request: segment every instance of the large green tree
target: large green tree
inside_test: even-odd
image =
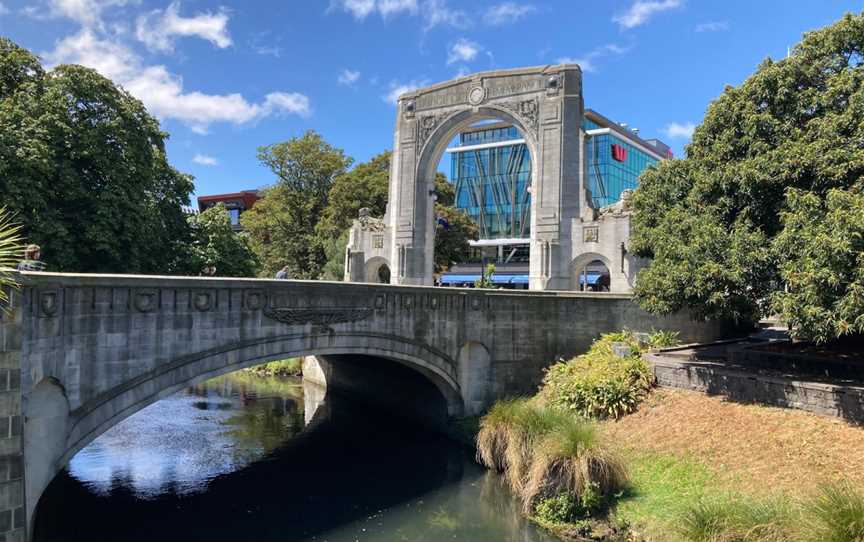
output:
[[[255,275],[257,268],[255,254],[250,250],[245,232],[236,233],[232,227],[230,217],[224,205],[220,203],[196,215],[190,215],[188,219],[191,231],[191,241],[188,246],[189,254],[187,259],[189,264],[189,274],[196,274],[207,266],[215,266],[217,276],[242,277],[250,277]]]
[[[45,73],[35,56],[6,39],[0,37],[0,198],[21,224],[28,241],[40,244],[50,270],[89,272],[175,272],[182,266],[183,244],[188,241],[189,230],[183,210],[193,189],[192,179],[168,165],[164,144],[167,136],[139,101],[93,70],[75,65],[61,65]]]
[[[832,26],[806,34],[789,57],[780,61],[765,60],[741,86],[728,88],[709,107],[704,120],[696,130],[683,160],[668,161],[645,173],[634,197],[635,215],[631,249],[654,260],[638,277],[636,292],[641,304],[649,310],[665,313],[688,307],[703,317],[724,317],[746,322],[779,310],[797,336],[823,341],[848,333],[864,333],[864,305],[861,301],[861,277],[862,249],[858,217],[864,172],[864,15],[847,15]]]
[[[342,235],[351,225],[361,208],[368,208],[372,216],[379,217],[384,215],[388,198],[391,151],[385,151],[375,156],[367,162],[358,164],[353,168],[335,179],[329,193],[327,206],[317,227],[319,236],[325,239],[330,239]]]
[[[264,273],[270,276],[287,264],[294,278],[318,279],[326,260],[324,244],[315,230],[328,204],[330,191],[336,179],[346,172],[352,161],[343,151],[330,145],[315,131],[307,131],[303,136],[259,148],[258,159],[273,172],[277,180],[273,186],[264,191],[263,198],[241,216],[241,223],[250,236],[250,243],[260,262]]]

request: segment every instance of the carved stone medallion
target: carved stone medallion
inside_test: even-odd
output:
[[[481,104],[485,100],[486,96],[486,89],[480,86],[476,86],[471,89],[468,94],[468,102],[472,105],[476,106]]]

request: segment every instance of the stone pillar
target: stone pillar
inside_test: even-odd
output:
[[[27,540],[26,531],[27,522],[24,505],[24,487],[21,403],[21,367],[22,321],[21,295],[16,292],[10,292],[12,301],[9,307],[0,307],[0,539],[6,542]]]
[[[529,277],[529,288],[533,290],[568,290],[571,284],[572,220],[580,216],[583,149],[581,130],[583,107],[581,70],[574,66],[563,66],[560,72],[549,73],[546,78],[545,98],[540,103],[540,126],[538,132],[538,154],[532,157],[533,169],[531,211],[531,231]]]

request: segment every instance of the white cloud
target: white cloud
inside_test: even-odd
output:
[[[391,16],[404,12],[411,14],[416,14],[418,9],[418,0],[336,0],[332,2],[329,9],[340,8],[344,11],[350,13],[356,20],[363,20],[371,14],[376,12],[385,19]]]
[[[725,31],[729,29],[729,25],[727,21],[712,21],[697,25],[693,30],[698,33],[705,32],[714,32]]]
[[[676,8],[682,4],[683,0],[637,0],[625,12],[617,14],[613,17],[613,21],[623,28],[628,29],[636,27],[647,23],[650,18],[657,13]]]
[[[465,11],[449,7],[446,0],[331,0],[328,11],[341,10],[350,14],[358,21],[362,21],[371,15],[376,13],[384,19],[403,13],[412,16],[420,16],[424,22],[424,30],[429,30],[439,25],[463,28],[469,26],[470,20]]]
[[[222,94],[207,94],[195,91],[184,91],[182,78],[169,72],[164,65],[145,65],[135,53],[118,42],[100,38],[91,30],[86,28],[59,41],[54,50],[43,55],[50,64],[69,63],[81,64],[92,68],[120,85],[142,101],[151,113],[163,119],[177,119],[199,133],[205,133],[211,123],[226,122],[242,124],[275,114],[294,114],[305,116],[311,114],[309,99],[302,94],[278,92],[269,93],[261,103],[250,103],[240,93]]]
[[[206,166],[215,166],[219,164],[217,159],[213,157],[199,153],[194,156],[192,160],[195,163]]]
[[[450,8],[447,4],[446,0],[428,0],[423,4],[422,13],[425,23],[424,29],[428,31],[438,25],[451,26],[457,28],[465,28],[470,26],[470,20],[467,14],[462,10]]]
[[[393,105],[396,105],[400,96],[406,93],[411,92],[428,84],[427,80],[412,80],[407,83],[401,83],[394,81],[390,83],[390,91],[383,97],[384,101]]]
[[[400,13],[401,12],[407,12],[412,14],[416,13],[418,8],[417,4],[417,0],[378,0],[377,5],[378,12],[386,19],[388,16]]]
[[[691,139],[696,126],[693,122],[678,123],[677,122],[673,122],[666,125],[661,131],[670,139]]]
[[[562,57],[557,59],[558,64],[578,64],[581,68],[583,72],[592,72],[597,70],[597,61],[601,58],[611,56],[624,54],[630,50],[630,47],[625,47],[614,44],[608,44],[596,48],[580,57]]]
[[[528,4],[521,4],[509,1],[503,3],[491,6],[486,12],[484,19],[487,24],[494,25],[502,25],[515,22],[527,15],[536,10],[535,6]]]
[[[341,85],[351,86],[358,81],[361,75],[359,71],[353,71],[349,69],[344,69],[337,78],[337,82]]]
[[[166,52],[173,51],[175,37],[198,37],[208,41],[217,47],[224,48],[232,45],[232,40],[227,31],[228,15],[224,10],[214,13],[208,12],[189,17],[184,17],[179,14],[179,3],[171,3],[165,10],[155,10],[146,15],[139,16],[136,25],[136,37],[151,49]]]
[[[447,65],[457,62],[471,62],[478,54],[482,50],[482,46],[477,43],[464,38],[461,38],[452,44],[448,52]]]
[[[9,11],[1,2],[0,4],[0,15],[3,15],[9,13]]]
[[[73,20],[86,27],[102,27],[102,13],[106,8],[124,6],[135,0],[48,0],[49,16],[54,17],[65,17]],[[42,18],[42,14],[39,13],[38,8],[34,9],[25,8],[25,14],[38,18]]]

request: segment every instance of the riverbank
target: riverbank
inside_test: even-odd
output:
[[[778,500],[791,504],[795,515],[824,488],[846,483],[864,492],[864,429],[839,420],[796,410],[737,403],[691,391],[661,389],[654,391],[635,412],[618,420],[601,422],[605,433],[629,466],[632,489],[616,506],[614,517],[630,524],[634,533],[649,541],[684,541],[692,539],[680,533],[681,523],[697,502],[721,500],[728,497],[760,503]]]
[[[738,403],[696,392],[651,388],[635,336],[625,333],[602,337],[584,356],[551,367],[538,394],[525,402],[528,414],[506,414],[510,401],[499,402],[482,421],[478,443],[482,463],[503,472],[530,517],[564,541],[723,542],[861,542],[864,538],[864,427],[798,410]],[[562,480],[559,469],[539,485],[543,492],[535,499],[525,496],[530,477],[519,472],[536,474],[534,467],[550,460],[550,446],[567,423],[543,423],[558,418],[555,408],[578,421],[570,434],[595,435],[553,458],[561,465],[601,458],[604,464],[620,463],[626,470],[626,482],[617,489],[582,483],[579,476],[593,476],[591,466]],[[603,505],[587,506],[598,490]]]
[[[287,359],[274,361],[251,367],[244,370],[245,372],[259,376],[272,377],[297,377],[302,376],[302,358],[291,358]]]

